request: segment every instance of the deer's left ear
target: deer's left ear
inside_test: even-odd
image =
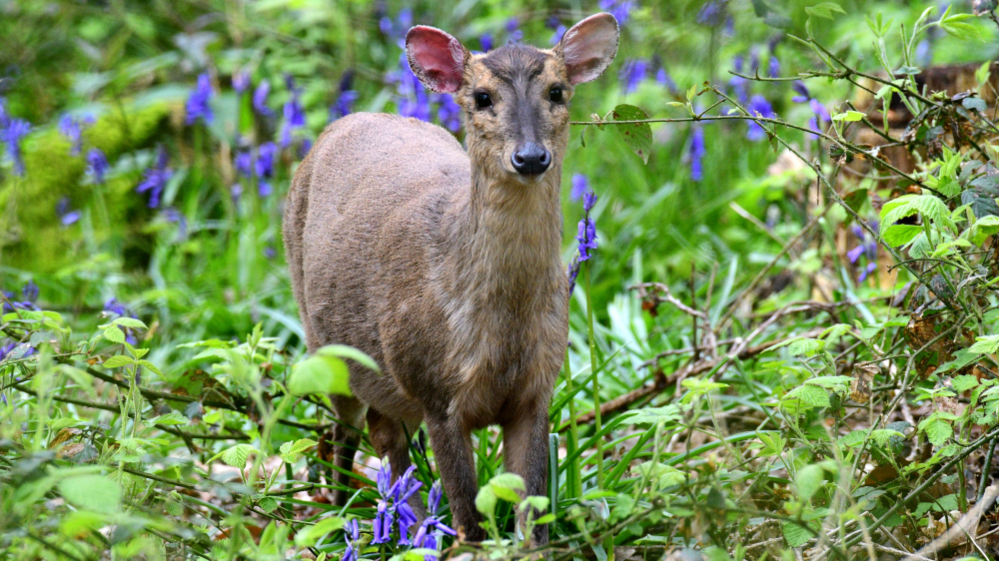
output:
[[[426,26],[415,26],[408,31],[406,38],[407,57],[412,70],[419,80],[429,89],[438,93],[453,93],[458,91],[462,84],[465,60],[468,53],[458,40],[445,32],[435,28]]]
[[[556,48],[562,54],[569,81],[573,85],[594,80],[601,75],[614,59],[618,48],[619,30],[616,18],[608,13],[601,13],[589,17],[579,22],[566,32]]]

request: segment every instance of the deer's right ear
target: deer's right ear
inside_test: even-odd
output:
[[[462,85],[465,60],[468,53],[457,39],[438,29],[426,26],[415,26],[410,29],[406,37],[406,46],[407,56],[411,69],[420,81],[429,89],[438,93],[456,93]]]
[[[618,48],[619,30],[618,23],[615,17],[608,13],[601,13],[589,17],[579,22],[566,32],[558,45],[557,50],[561,51],[569,80],[573,85],[594,80],[601,75],[614,59]]]

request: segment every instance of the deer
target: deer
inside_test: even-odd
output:
[[[344,504],[353,463],[365,421],[374,450],[390,462],[393,482],[410,466],[409,438],[424,422],[456,528],[472,543],[487,537],[475,506],[477,479],[470,433],[491,424],[503,427],[504,469],[524,478],[527,495],[547,495],[549,403],[567,351],[569,286],[561,256],[563,225],[560,191],[562,165],[569,141],[569,104],[576,85],[597,79],[616,56],[620,28],[614,16],[603,12],[577,22],[551,50],[511,42],[487,53],[472,53],[450,34],[430,26],[414,26],[406,33],[405,48],[411,70],[430,91],[452,94],[461,109],[465,132],[465,148],[443,127],[390,114],[355,113],[328,124],[294,174],[283,217],[283,233],[293,292],[298,305],[309,353],[329,344],[349,345],[368,354],[381,368],[380,374],[351,362],[348,377],[352,396],[331,395],[337,421],[332,433],[338,487],[333,502]],[[527,540],[540,546],[548,542],[548,525],[536,525]],[[523,527],[527,512],[517,512],[518,527]],[[416,516],[426,518],[421,505]]]

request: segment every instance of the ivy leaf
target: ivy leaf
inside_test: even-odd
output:
[[[647,165],[652,145],[652,132],[649,123],[634,123],[614,126],[626,145],[642,159],[643,163]],[[649,118],[645,111],[632,105],[623,104],[617,106],[612,112],[612,116],[615,121],[624,121],[645,120]]]

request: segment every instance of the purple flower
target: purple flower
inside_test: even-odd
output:
[[[750,116],[754,116],[768,118],[773,118],[775,114],[769,102],[762,96],[757,94],[752,96],[747,107]],[[766,132],[759,124],[754,121],[749,121],[748,124],[747,138],[752,141],[758,141],[766,138]]]
[[[379,27],[382,33],[386,35],[392,35],[393,29],[393,23],[390,17],[386,15],[382,17],[379,21]]]
[[[556,27],[552,36],[549,41],[550,45],[555,45],[560,42],[562,38],[567,30],[566,26],[561,24]]]
[[[39,287],[35,284],[33,280],[29,280],[27,284],[22,288],[22,296],[24,297],[25,301],[33,305],[37,301],[39,294]]]
[[[413,23],[412,9],[408,7],[401,9],[397,17],[398,28],[403,33],[407,32],[412,27]]]
[[[578,223],[578,232],[576,238],[578,242],[579,258],[580,261],[587,261],[592,257],[591,250],[598,248],[597,237],[595,227],[595,223],[592,218],[586,217]]]
[[[143,174],[143,181],[136,187],[136,191],[140,193],[144,193],[148,192],[149,197],[148,204],[148,208],[157,208],[160,203],[160,197],[165,187],[173,172],[167,165],[169,159],[169,155],[165,148],[161,145],[158,149],[157,161],[156,165],[145,170]]]
[[[276,145],[272,141],[259,146],[257,157],[254,164],[256,174],[258,178],[258,193],[260,197],[264,198],[268,196],[273,192],[270,184],[267,180],[273,177],[275,158],[278,150]]]
[[[511,17],[506,24],[505,29],[508,34],[508,41],[512,43],[519,43],[523,38],[523,31],[519,29],[519,20],[515,17]]]
[[[56,211],[61,223],[62,227],[67,227],[78,221],[82,214],[76,210],[70,210],[70,200],[68,196],[63,196],[57,204]]]
[[[769,77],[774,78],[778,77],[780,73],[780,63],[778,58],[772,53],[768,62],[768,67]]]
[[[692,123],[691,128],[690,146],[688,154],[692,180],[699,183],[703,178],[702,158],[706,155],[706,150],[703,126],[698,123]]]
[[[400,56],[400,69],[398,73],[398,84],[397,91],[402,98],[398,103],[398,111],[401,116],[410,117],[429,122],[431,118],[431,110],[428,95],[426,90],[412,71],[403,52]]]
[[[676,84],[664,67],[660,67],[657,71],[656,76],[656,81],[661,85],[667,88],[670,93],[675,94],[679,91]]]
[[[232,78],[232,84],[235,91],[239,94],[241,94],[248,90],[251,84],[250,75],[244,71],[239,71]]]
[[[186,237],[187,229],[187,223],[185,215],[173,207],[168,207],[163,209],[165,219],[169,222],[177,224],[178,228],[178,232],[177,239],[179,240]]]
[[[583,207],[584,213],[589,214],[593,208],[597,200],[596,194],[591,190],[586,190],[583,195]]]
[[[353,71],[347,70],[341,77],[339,88],[340,92],[336,102],[330,109],[330,121],[332,121],[350,114],[353,110],[353,105],[358,98],[357,92],[351,89],[353,75]]]
[[[481,35],[479,39],[482,52],[489,52],[493,47],[493,40],[491,34],[486,33]]]
[[[584,194],[588,189],[588,179],[586,175],[579,173],[577,173],[572,176],[571,182],[570,199],[573,201],[577,201],[584,196]]]
[[[100,184],[104,183],[106,174],[110,166],[103,151],[98,148],[92,148],[87,154],[86,159],[88,166],[85,172],[92,178],[95,183]]]
[[[253,173],[253,160],[251,152],[248,150],[242,150],[235,156],[234,166],[238,175],[244,177],[251,177]]]
[[[358,552],[355,546],[360,537],[358,523],[357,519],[352,519],[345,525],[345,538],[347,545],[347,547],[340,561],[357,561],[358,557]]]
[[[295,87],[293,79],[290,75],[286,75],[285,79],[287,88],[291,94],[290,98],[283,107],[283,113],[285,120],[281,135],[281,144],[282,148],[286,148],[291,144],[293,132],[298,129],[304,128],[306,124],[304,110],[299,99],[303,89]]]
[[[620,25],[625,25],[630,18],[630,15],[635,6],[634,0],[600,0],[599,5],[601,10],[611,13],[617,20]]]
[[[922,67],[929,66],[932,62],[932,42],[928,39],[924,39],[917,45],[914,56],[916,64]]]
[[[260,82],[254,92],[252,100],[252,105],[255,111],[259,114],[266,117],[270,117],[274,115],[274,111],[267,106],[267,100],[270,90],[270,83],[265,79]]]
[[[71,144],[71,155],[76,156],[80,154],[82,149],[82,134],[83,130],[93,124],[95,120],[93,116],[88,115],[81,119],[76,119],[68,114],[64,114],[59,121],[58,128],[59,132],[67,138]]]
[[[461,109],[450,94],[443,94],[437,97],[439,101],[438,118],[440,123],[452,133],[457,133],[461,127]]]
[[[697,23],[711,27],[716,27],[721,23],[725,14],[725,1],[710,0],[703,5],[696,18]]]
[[[796,103],[803,103],[808,101],[811,97],[811,95],[806,85],[802,81],[798,80],[798,81],[793,82],[792,87],[794,91],[798,94],[792,98],[792,101]]]
[[[6,128],[9,124],[10,119],[7,113],[6,105],[7,103],[6,98],[0,95],[0,131]]]
[[[206,124],[210,124],[214,117],[209,102],[213,94],[210,77],[208,73],[202,73],[198,77],[196,86],[189,96],[186,106],[187,113],[186,124],[191,125],[200,119]]]
[[[640,83],[646,79],[649,67],[649,63],[641,59],[629,59],[625,64],[620,73],[620,78],[625,84],[625,94],[632,93],[637,90]]]
[[[436,515],[442,494],[441,482],[437,480],[431,488],[428,497],[428,516],[421,525],[413,539],[413,547],[431,549],[436,550],[438,542],[437,538],[443,534],[455,536],[456,532],[452,529],[444,524]],[[432,561],[438,557],[435,555],[427,555],[424,561]]]
[[[877,267],[878,247],[876,240],[872,238],[868,238],[864,230],[861,226],[854,224],[850,229],[858,239],[859,245],[847,252],[847,257],[852,264],[857,264],[861,256],[864,256],[867,262],[866,267],[862,269],[858,277],[858,281],[863,282],[869,274],[875,271]],[[877,231],[879,225],[877,221],[872,221],[869,224],[872,229]]]
[[[8,156],[13,161],[13,166],[14,174],[19,177],[23,177],[25,173],[25,167],[21,151],[21,141],[31,130],[31,126],[28,121],[21,119],[13,119],[9,118],[4,114],[5,123],[1,123],[0,134],[0,141],[6,144],[6,149]]]
[[[796,103],[808,103],[814,116],[809,120],[809,127],[813,132],[810,136],[816,139],[821,131],[821,124],[830,122],[831,118],[827,110],[823,104],[817,100],[813,98],[804,83],[800,81],[795,81],[792,87],[797,94],[791,99]]]
[[[733,76],[728,83],[738,101],[742,104],[746,103],[748,96],[748,91],[747,80],[739,76]],[[733,60],[733,66],[734,72],[742,74],[743,70],[744,60],[744,55],[736,55]]]

